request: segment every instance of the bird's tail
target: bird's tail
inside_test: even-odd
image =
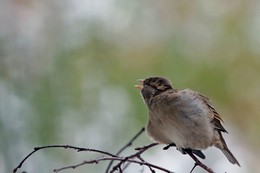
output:
[[[237,164],[239,166],[241,165],[239,163],[232,153],[227,147],[222,148],[221,150],[227,158],[232,164]]]
[[[227,158],[232,164],[238,164],[236,165],[240,166],[240,163],[238,161],[229,149],[226,144],[223,137],[222,138],[222,134],[220,134],[220,142],[221,140],[220,144],[214,145],[221,150]]]

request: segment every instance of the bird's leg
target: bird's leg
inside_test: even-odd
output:
[[[198,150],[187,148],[181,148],[177,147],[177,151],[178,149],[182,154],[186,154],[191,152],[192,153],[193,153],[199,157],[203,159],[207,158],[205,156],[201,151],[202,150]],[[171,147],[176,147],[176,144],[175,143],[171,143],[169,144],[163,148],[163,150],[167,150]]]
[[[171,143],[169,144],[163,148],[163,150],[167,150],[171,147],[176,147],[176,149],[182,153],[183,154],[187,154],[187,152],[192,152],[192,150],[190,149],[186,149],[175,146],[177,145],[175,143]]]
[[[169,144],[163,148],[163,150],[167,150],[171,147],[176,147],[176,144],[174,143],[170,143],[172,144]]]

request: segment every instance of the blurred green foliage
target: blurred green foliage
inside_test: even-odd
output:
[[[139,94],[135,89],[136,79],[152,76],[164,76],[171,79],[176,88],[190,88],[201,92],[210,97],[225,120],[243,135],[239,137],[251,148],[258,148],[260,144],[259,134],[260,130],[259,97],[260,54],[258,46],[260,42],[256,27],[260,24],[258,11],[257,2],[249,1],[228,2],[224,1],[201,2],[171,1],[109,1],[104,5],[88,1],[82,5],[73,3],[75,10],[84,4],[87,12],[77,16],[68,10],[70,2],[61,5],[51,1],[37,2],[28,0],[19,2],[14,1],[7,3],[7,9],[19,9],[12,17],[8,16],[8,10],[4,10],[5,17],[0,22],[8,28],[0,27],[0,139],[0,160],[4,160],[4,165],[0,165],[0,170],[11,170],[25,154],[35,146],[59,143],[63,143],[92,146],[114,151],[141,127],[145,125],[147,112]],[[60,153],[66,164],[76,156],[67,156]],[[51,7],[56,10],[50,11],[45,7]],[[53,153],[57,159],[61,157]],[[24,14],[28,9],[28,16]],[[44,162],[49,163],[45,158]]]

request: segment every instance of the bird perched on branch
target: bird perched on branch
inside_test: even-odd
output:
[[[149,120],[146,129],[149,136],[154,140],[160,143],[170,145],[175,145],[180,152],[184,153],[189,150],[202,158],[206,158],[201,151],[209,147],[214,146],[221,150],[231,163],[241,166],[229,149],[222,135],[222,132],[227,133],[227,132],[220,122],[224,122],[221,117],[217,112],[207,97],[197,92],[187,89],[180,90],[174,89],[170,81],[162,77],[150,77],[143,80],[138,80],[141,84],[134,86],[140,90],[144,101],[148,108],[149,112]]]

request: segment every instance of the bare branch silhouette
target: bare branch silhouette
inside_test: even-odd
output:
[[[193,167],[190,172],[191,173],[192,173],[194,169],[198,166],[199,166],[203,169],[209,173],[214,173],[211,169],[201,162],[193,153],[194,151],[200,151],[198,150],[184,149],[186,155],[187,153],[195,162],[194,166]],[[172,147],[176,147],[177,146],[173,143],[172,143],[170,144],[169,144],[163,148],[163,150],[167,150]],[[198,152],[196,154],[203,159],[205,159],[205,157],[203,153],[199,153],[198,155]]]
[[[56,173],[69,169],[75,169],[81,166],[89,164],[97,164],[104,161],[109,161],[109,164],[105,172],[108,173],[113,173],[117,171],[117,172],[122,173],[127,169],[130,164],[139,164],[137,165],[148,167],[151,173],[155,173],[155,170],[160,170],[166,173],[173,173],[173,172],[167,169],[151,163],[145,161],[141,155],[149,149],[155,146],[159,145],[159,143],[151,143],[151,144],[140,147],[135,148],[136,152],[133,154],[126,156],[119,156],[124,150],[131,146],[134,141],[143,133],[145,129],[143,127],[134,137],[115,154],[108,152],[100,150],[88,148],[72,146],[73,145],[51,145],[39,147],[34,148],[34,150],[24,157],[17,167],[13,170],[13,173],[16,173],[18,169],[20,169],[23,165],[25,161],[29,158],[35,153],[40,150],[54,148],[70,149],[74,150],[78,152],[93,152],[98,154],[102,154],[104,156],[90,160],[86,160],[80,163],[74,165],[66,166],[56,169],[54,169],[54,172]],[[196,156],[193,155],[193,151],[191,150],[185,150],[185,151],[195,162],[195,164],[191,170],[190,173],[192,173],[194,169],[198,166],[199,166],[203,169],[209,173],[213,173],[213,171],[199,160]],[[163,148],[165,150],[176,145],[172,144],[171,144]],[[113,162],[117,162],[117,164],[111,168]]]
[[[146,162],[142,159],[140,159],[141,156],[140,155],[147,150],[152,147],[156,145],[158,145],[158,143],[154,143],[147,145],[143,147],[141,147],[135,149],[139,151],[137,152],[136,153],[129,156],[125,157],[125,161],[122,161],[117,164],[117,165],[113,167],[112,171],[109,172],[112,173],[120,167],[121,167],[122,164],[124,164],[124,162],[126,162],[130,159],[137,158],[140,160],[142,161],[140,162]]]
[[[18,169],[22,167],[23,163],[32,155],[36,152],[43,149],[52,148],[57,148],[72,149],[77,151],[78,152],[86,151],[89,152],[94,152],[106,155],[113,157],[116,157],[116,155],[111,154],[111,153],[99,150],[86,148],[73,146],[71,145],[48,145],[50,146],[35,147],[34,150],[25,157],[13,171],[13,173],[16,173]]]
[[[132,144],[145,130],[144,126],[142,129],[141,127],[141,129],[128,143],[119,150],[116,154],[116,156],[118,156],[127,148],[132,145]],[[105,172],[108,173],[113,163],[113,161],[112,159],[109,163],[109,164]]]
[[[55,173],[61,172],[61,171],[69,169],[74,169],[81,166],[88,164],[96,164],[100,162],[101,161],[113,160],[115,161],[126,162],[138,164],[142,166],[144,165],[156,169],[160,170],[166,173],[174,173],[171,171],[156,165],[146,162],[139,161],[132,159],[127,159],[127,161],[125,157],[103,157],[105,158],[101,158],[89,161],[83,161],[83,162],[76,165],[68,166],[57,169],[54,170]],[[122,169],[118,167],[116,170],[113,170],[113,172],[117,170],[120,169],[121,169],[122,172]]]
[[[195,162],[194,166],[190,172],[191,173],[192,173],[192,171],[196,168],[194,167],[199,166],[203,169],[209,173],[214,173],[213,170],[208,167],[200,161],[199,161],[197,157],[193,155],[194,154],[190,151],[187,151],[187,153]]]

